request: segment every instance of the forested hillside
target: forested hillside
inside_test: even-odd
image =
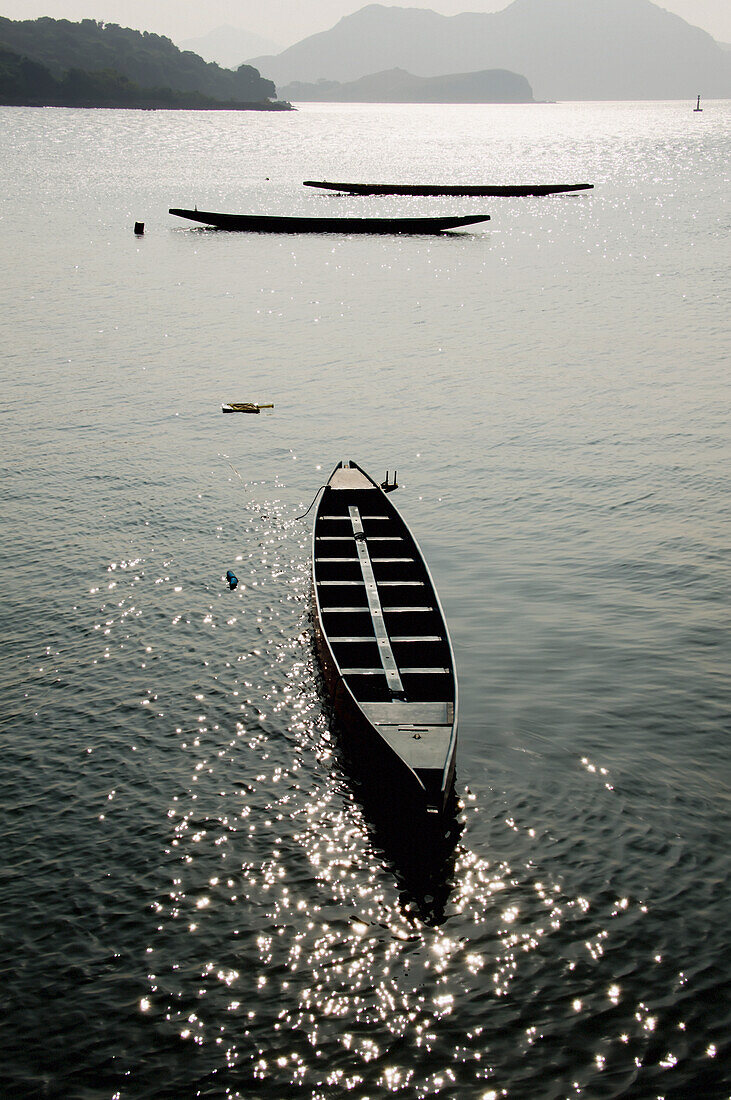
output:
[[[272,81],[263,79],[255,68],[244,64],[235,72],[204,61],[194,53],[181,51],[167,38],[90,20],[75,23],[45,17],[36,20],[14,21],[0,17],[0,46],[44,67],[55,81],[63,81],[70,70],[115,73],[143,89],[171,89],[175,92],[192,93],[227,103],[262,103],[275,97],[276,91]]]
[[[247,104],[220,101],[196,92],[182,92],[167,88],[142,88],[115,71],[93,71],[69,69],[58,80],[46,66],[0,46],[0,104],[14,106],[109,107],[160,109],[240,109],[245,106],[249,109],[287,109],[289,105],[273,103],[269,101]]]

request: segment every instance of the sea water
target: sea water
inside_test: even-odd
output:
[[[3,764],[1,774],[3,1091],[6,1096],[475,1098],[724,1097],[730,1094],[728,888],[730,678],[728,173],[731,107],[716,101],[695,115],[688,103],[549,104],[526,106],[304,105],[290,114],[0,109],[2,457]],[[451,631],[459,674],[458,818],[445,857],[426,875],[412,874],[380,829],[340,753],[314,657],[309,607],[311,515],[300,518],[337,461],[351,457],[378,479],[398,470],[396,502],[429,560]],[[488,213],[492,221],[440,237],[276,236],[205,231],[167,215],[170,205],[244,213],[381,216]],[[343,197],[302,188],[302,179],[429,183],[595,183],[592,192],[527,199]],[[221,416],[224,401],[274,402],[261,416]]]

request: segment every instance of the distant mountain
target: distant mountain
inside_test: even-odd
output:
[[[111,71],[144,88],[166,88],[181,92],[196,93],[217,101],[248,103],[264,102],[275,97],[276,90],[271,80],[263,79],[255,68],[244,65],[234,72],[206,62],[193,53],[180,51],[168,38],[89,20],[78,23],[44,18],[36,20],[14,21],[0,17],[0,45],[47,68],[58,81],[68,70]]]
[[[281,97],[290,101],[456,103],[534,103],[531,87],[524,77],[504,70],[494,70],[424,78],[415,76],[399,68],[365,77],[350,83],[343,83],[322,81],[314,84],[293,83],[279,90]]]
[[[209,62],[214,62],[225,68],[238,68],[243,60],[255,53],[274,53],[280,48],[275,42],[239,28],[222,25],[204,36],[179,42],[180,50],[192,51]]]
[[[525,75],[538,99],[640,99],[689,98],[701,88],[708,98],[731,98],[731,57],[706,33],[647,0],[516,0],[504,10],[493,14],[466,13],[448,18],[429,10],[370,5],[338,22],[331,30],[307,38],[276,56],[258,57],[249,62],[281,87],[293,81],[315,82],[321,79],[350,82],[370,74],[400,68],[424,76],[502,68]]]

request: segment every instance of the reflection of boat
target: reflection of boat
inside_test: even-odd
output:
[[[693,110],[696,112],[702,112],[703,110],[700,106],[700,95],[698,95],[696,108]]]
[[[451,643],[434,585],[417,543],[383,490],[353,462],[336,466],[322,494],[314,523],[313,568],[316,644],[336,717],[351,747],[366,761],[370,780],[394,786],[401,806],[412,806],[435,815],[445,812],[453,790],[457,735],[457,684]]]
[[[394,218],[318,217],[287,217],[229,214],[170,208],[169,213],[213,227],[229,230],[274,233],[338,233],[387,234],[431,234],[489,220],[487,215],[476,215],[457,217]]]
[[[594,185],[585,183],[564,185],[506,185],[484,186],[458,185],[402,185],[343,183],[304,181],[304,186],[313,187],[361,195],[446,196],[496,197],[500,196],[509,197],[540,196],[591,189]]]

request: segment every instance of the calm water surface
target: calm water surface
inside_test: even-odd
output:
[[[2,428],[3,767],[1,772],[3,1095],[17,1097],[490,1098],[727,1097],[731,1091],[728,921],[730,662],[728,219],[729,103],[686,103],[481,107],[306,105],[294,115],[0,109]],[[402,488],[395,498],[429,559],[452,631],[462,691],[456,823],[435,857],[415,863],[382,824],[339,753],[315,664],[308,607],[310,517],[298,518],[339,459],[351,457],[377,476],[397,467]],[[277,237],[196,231],[168,216],[168,206],[302,215],[489,212],[492,222],[440,238]],[[546,199],[370,199],[309,193],[302,179],[597,183],[594,192]],[[222,400],[274,401],[273,414],[221,417]],[[223,576],[231,567],[242,583],[230,593]]]

